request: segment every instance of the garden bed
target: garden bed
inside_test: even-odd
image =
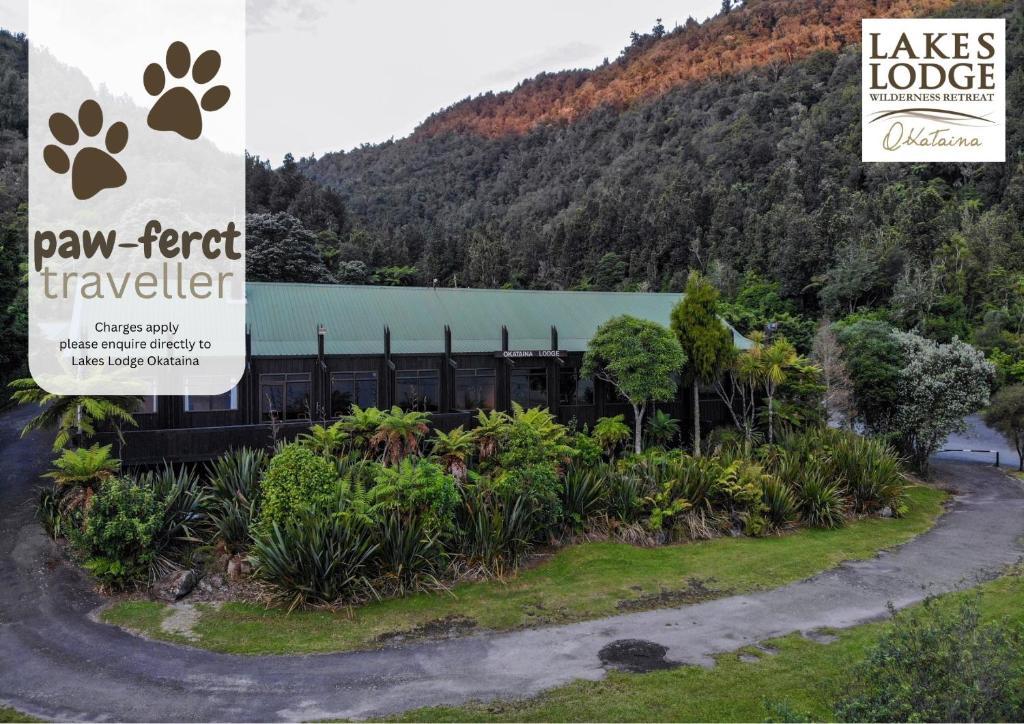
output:
[[[731,537],[649,548],[608,541],[569,545],[506,579],[459,583],[446,592],[419,593],[344,610],[299,610],[291,613],[250,602],[190,603],[191,626],[185,631],[164,624],[178,606],[143,599],[119,601],[100,614],[103,621],[155,638],[229,653],[248,654],[312,653],[375,648],[415,640],[572,622],[651,608],[671,606],[778,586],[814,575],[847,560],[871,558],[881,550],[902,544],[931,527],[942,511],[945,492],[916,484],[907,490],[907,512],[902,518],[863,518],[837,529],[799,529],[784,534],[762,537]]]

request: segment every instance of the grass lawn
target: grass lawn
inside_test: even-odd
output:
[[[161,623],[173,610],[164,604],[147,601],[122,602],[103,612],[102,620],[155,637],[229,653],[258,654],[328,652],[374,647],[397,634],[414,636],[445,627],[505,630],[534,625],[563,623],[777,587],[833,567],[845,560],[870,558],[880,550],[902,543],[927,530],[942,511],[945,493],[926,486],[913,486],[909,492],[909,513],[901,519],[867,519],[837,530],[800,530],[784,536],[763,538],[727,538],[655,548],[641,548],[610,542],[580,544],[561,549],[544,562],[507,580],[459,584],[449,592],[422,594],[366,605],[351,612],[301,611],[290,614],[252,604],[228,603],[218,608],[197,604],[201,614],[192,628],[192,640],[161,630]]]
[[[601,682],[579,682],[555,689],[530,700],[461,707],[437,707],[405,712],[398,721],[428,722],[479,721],[762,721],[779,714],[768,705],[785,706],[787,712],[806,715],[817,721],[831,719],[832,703],[842,695],[851,665],[861,660],[886,624],[879,623],[834,632],[839,640],[830,644],[814,643],[796,634],[768,642],[779,651],[775,656],[762,655],[755,663],[743,663],[737,653],[718,656],[715,668],[686,667],[642,675],[611,673]],[[1024,575],[1021,570],[980,587],[980,610],[986,619],[1008,618],[1024,624]],[[943,597],[943,605],[955,605],[955,598],[966,593]],[[750,648],[744,652],[757,655],[759,651]]]
[[[0,723],[40,722],[41,720],[24,714],[14,709],[8,707],[0,706]]]

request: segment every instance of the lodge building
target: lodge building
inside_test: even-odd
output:
[[[123,442],[106,433],[126,464],[206,460],[238,446],[266,446],[348,413],[352,405],[427,411],[435,425],[447,430],[462,424],[471,428],[478,409],[510,410],[512,403],[549,408],[563,423],[592,426],[599,417],[622,414],[631,419],[631,409],[606,382],[581,377],[580,370],[587,344],[600,324],[623,313],[667,325],[679,294],[496,290],[267,283],[247,284],[246,370],[237,387],[219,396],[150,397],[136,417],[139,426],[123,430]],[[701,398],[701,413],[705,426],[728,422],[728,409],[711,393]],[[681,388],[676,401],[658,405],[688,427],[692,422],[691,390]],[[751,343],[733,330],[736,346],[747,349]]]

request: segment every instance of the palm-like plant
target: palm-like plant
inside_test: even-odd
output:
[[[58,430],[53,445],[53,451],[59,451],[71,443],[76,445],[95,434],[96,428],[102,422],[112,422],[119,433],[121,424],[137,425],[133,415],[142,402],[141,396],[90,396],[84,395],[68,396],[56,395],[40,388],[32,377],[12,380],[9,385],[13,390],[12,399],[20,404],[35,403],[44,409],[23,427],[22,436],[36,430]]]
[[[441,429],[435,430],[435,437],[433,441],[433,452],[439,458],[446,471],[461,482],[465,481],[467,473],[467,462],[475,449],[476,441],[475,431],[465,431],[462,425],[445,434]]]
[[[656,410],[648,421],[647,428],[648,437],[651,443],[655,445],[666,447],[674,440],[679,433],[680,429],[679,421],[664,411]]]
[[[54,469],[42,476],[53,480],[60,493],[62,510],[66,513],[74,512],[85,509],[101,483],[117,474],[121,462],[111,456],[111,445],[102,446],[94,445],[88,448],[67,449],[52,464]]]
[[[513,424],[526,426],[532,428],[544,442],[554,446],[563,445],[568,434],[567,428],[559,423],[548,409],[537,407],[525,409],[517,403],[512,402],[513,414],[511,420]]]
[[[603,417],[597,421],[591,434],[594,439],[610,457],[616,448],[630,439],[632,433],[629,427],[624,423],[624,414],[611,417]]]
[[[478,455],[481,461],[489,459],[497,453],[502,439],[507,432],[510,421],[509,416],[503,412],[495,411],[486,412],[479,410],[477,417],[477,426],[474,431]]]
[[[382,447],[381,460],[392,465],[397,465],[405,457],[418,454],[420,440],[429,430],[429,413],[414,411],[404,412],[396,406],[389,411],[383,414],[376,431],[370,439],[370,445]]]
[[[779,388],[786,380],[790,371],[798,362],[799,358],[793,345],[784,339],[780,339],[766,347],[762,348],[759,361],[759,377],[767,399],[768,441],[770,445],[774,440],[774,398]]]
[[[343,420],[328,426],[317,424],[310,427],[307,433],[300,434],[296,439],[297,443],[315,453],[324,457],[334,457],[349,439],[350,433],[345,429]]]
[[[377,432],[385,413],[374,407],[364,409],[356,405],[352,405],[351,413],[341,419],[341,429],[348,434],[353,448],[365,454],[370,453],[371,440]]]

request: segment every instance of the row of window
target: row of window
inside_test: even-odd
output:
[[[289,374],[264,374],[260,376],[261,416],[265,419],[311,419],[313,411],[310,406],[311,388],[310,375],[306,373]],[[378,406],[378,373],[369,371],[333,372],[330,379],[329,415],[336,417],[349,413],[353,405],[365,408]],[[401,370],[395,374],[396,404],[406,410],[434,412],[439,411],[440,379],[438,370]],[[493,410],[496,405],[496,378],[494,369],[458,369],[455,375],[454,408],[460,410]],[[548,406],[547,371],[543,368],[514,369],[510,376],[511,399],[525,407]],[[561,405],[593,404],[595,399],[593,380],[580,376],[577,369],[567,368],[560,371],[559,400]],[[185,397],[184,406],[186,412],[229,411],[238,409],[238,394],[235,388],[220,395]],[[140,414],[157,412],[157,397],[145,397]]]
[[[311,383],[308,374],[260,375],[261,416],[265,419],[308,419],[311,415],[310,403]],[[376,372],[333,372],[330,379],[330,415],[334,418],[349,413],[353,404],[363,408],[378,406],[378,377]],[[395,373],[395,402],[401,409],[436,413],[440,408],[440,373],[436,370],[400,370]],[[457,369],[455,375],[453,409],[462,410],[493,410],[496,406],[496,377],[494,369]],[[513,370],[510,382],[511,399],[526,407],[547,406],[547,374],[544,368]],[[594,388],[592,379],[581,378],[575,368],[561,371],[560,404],[593,404]]]

